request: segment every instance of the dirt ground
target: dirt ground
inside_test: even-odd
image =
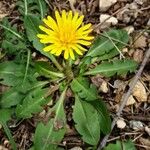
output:
[[[104,6],[99,4],[101,0],[71,0],[67,1],[63,0],[45,0],[49,6],[49,15],[56,9],[61,10],[63,9],[77,11],[85,16],[84,22],[87,23],[89,22],[93,24],[94,32],[95,36],[101,34],[101,32],[111,28],[123,29],[127,30],[131,37],[130,43],[128,45],[123,51],[124,56],[127,56],[132,58],[140,64],[144,58],[145,53],[150,46],[150,0],[118,0],[108,8],[104,8]],[[128,101],[126,106],[123,110],[122,114],[111,134],[107,142],[112,142],[116,140],[132,139],[134,142],[138,150],[150,150],[150,60],[145,67],[141,77]],[[98,75],[91,78],[91,80],[98,88],[101,96],[106,102],[112,118],[115,118],[116,113],[120,106],[120,102],[121,98],[129,86],[129,81],[134,77],[134,73],[124,77],[110,78],[104,78]],[[27,150],[32,144],[32,137],[35,130],[36,115],[35,118],[25,120],[21,122],[14,127],[11,128],[14,137],[21,150]],[[7,16],[13,24],[18,24],[20,27],[20,16],[18,12],[15,4],[16,0],[0,0],[0,21]],[[67,149],[73,148],[80,149],[85,149],[85,145],[75,130],[68,127],[69,132],[65,137],[62,143],[65,144]],[[0,129],[0,139],[2,144],[0,146],[0,150],[10,149],[9,141],[4,134],[1,126]],[[71,126],[71,110],[68,108],[66,108],[67,112],[68,121]],[[106,16],[110,18],[105,19]]]

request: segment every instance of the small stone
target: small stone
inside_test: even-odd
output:
[[[100,11],[104,11],[103,12],[107,10],[109,9],[107,8],[109,8],[118,1],[116,0],[99,0],[99,5]]]
[[[150,136],[150,129],[147,125],[145,128],[145,132]]]
[[[143,35],[138,38],[138,36],[135,37],[136,41],[134,43],[134,47],[137,48],[143,48],[147,46],[146,37]]]
[[[126,106],[127,106],[135,104],[136,100],[134,99],[132,95],[128,98],[127,104],[126,102]]]
[[[118,120],[116,124],[117,124],[117,127],[121,129],[125,128],[126,124],[123,118],[122,118]]]
[[[106,81],[103,81],[100,87],[100,90],[104,93],[108,93],[108,86]]]
[[[124,28],[128,33],[130,36],[131,32],[132,34],[134,30],[134,27],[132,26],[128,26]]]
[[[143,125],[142,122],[133,120],[129,122],[130,126],[133,130],[142,130],[143,129]]]
[[[132,95],[136,97],[135,98],[139,101],[137,102],[143,102],[147,101],[147,95],[146,90],[143,84],[139,81],[138,81],[135,86],[133,90]]]
[[[142,5],[144,2],[144,0],[134,0],[134,2],[140,5]]]
[[[143,51],[143,50],[138,49],[134,52],[133,57],[133,59],[137,62],[139,63],[142,62],[144,56]]]
[[[112,25],[116,25],[118,22],[117,18],[113,17],[109,16],[111,15],[106,14],[102,14],[101,16],[100,14],[100,23],[103,23],[101,26],[102,29],[110,27]]]
[[[74,147],[69,150],[82,150],[82,148],[80,147]]]
[[[127,53],[128,52],[128,48],[124,48],[123,47],[122,52]]]

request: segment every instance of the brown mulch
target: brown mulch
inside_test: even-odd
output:
[[[60,10],[64,9],[69,10],[71,9],[79,12],[85,16],[84,23],[92,22],[94,29],[94,33],[97,35],[103,31],[112,28],[122,28],[133,27],[134,31],[130,34],[132,43],[129,43],[128,49],[123,53],[132,58],[140,63],[143,60],[145,51],[150,47],[150,34],[149,36],[150,28],[150,0],[140,0],[144,3],[140,4],[136,4],[138,9],[134,10],[129,6],[128,11],[122,12],[128,6],[134,3],[139,0],[118,0],[118,2],[110,7],[106,12],[102,12],[99,8],[99,0],[78,0],[73,6],[69,1],[61,0],[47,0],[49,7],[50,13],[56,9]],[[147,94],[147,101],[143,102],[139,102],[135,97],[136,102],[132,105],[126,106],[123,111],[121,116],[127,125],[121,129],[116,126],[110,136],[108,142],[113,142],[118,139],[119,140],[132,139],[134,142],[138,150],[148,150],[150,142],[150,136],[148,132],[148,128],[150,131],[150,72],[149,68],[150,64],[150,60],[146,66],[141,76],[140,80],[144,86]],[[114,83],[117,79],[124,83],[130,81],[134,74],[125,77],[106,79],[99,76],[91,80],[99,89],[99,93],[106,102],[112,118],[115,117],[117,111],[119,106],[119,100],[123,93],[128,89],[124,89],[117,91],[118,89],[114,88]],[[14,137],[14,138],[17,143],[20,150],[25,150],[29,149],[32,144],[33,136],[35,130],[36,122],[36,115],[35,118],[29,119],[23,121],[18,124],[14,124],[14,126],[10,128]],[[70,104],[66,104],[67,118],[68,124],[68,132],[61,144],[67,149],[75,147],[80,147],[86,150],[85,145],[78,134],[73,127],[71,116],[72,111],[70,107],[69,108]],[[0,18],[7,16],[12,23],[19,23],[19,14],[15,5],[16,0],[0,0]],[[117,18],[119,22],[114,26],[109,26],[105,29],[101,28],[102,24],[99,20],[100,14],[108,14]],[[9,142],[4,133],[1,126],[0,128],[0,150],[11,149]],[[134,130],[131,124],[131,121],[140,121],[143,127],[138,130]],[[104,92],[102,88],[102,82],[106,82],[108,90]],[[144,41],[142,38],[139,42],[143,41],[143,45],[138,45],[139,43],[135,44],[137,40],[144,36]],[[13,123],[9,123],[12,125]]]

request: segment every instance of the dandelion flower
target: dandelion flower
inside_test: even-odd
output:
[[[78,16],[80,15],[76,12],[75,11],[74,15],[72,11],[67,12],[64,10],[63,10],[61,16],[58,11],[55,11],[55,15],[56,21],[51,17],[49,16],[45,19],[43,19],[44,25],[42,26],[41,24],[39,27],[43,32],[44,33],[40,34],[37,35],[40,40],[40,42],[46,45],[43,50],[50,53],[55,55],[58,56],[63,53],[64,53],[64,58],[66,59],[70,58],[74,60],[75,58],[75,53],[77,53],[79,55],[83,55],[84,51],[86,51],[86,49],[82,46],[89,46],[91,43],[92,38],[93,40],[93,36],[89,36],[89,34],[92,30],[91,28],[91,24],[82,25],[83,23],[84,16]]]

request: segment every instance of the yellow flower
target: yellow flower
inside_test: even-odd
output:
[[[61,16],[58,11],[55,11],[56,22],[52,17],[48,16],[47,19],[43,19],[43,22],[46,24],[43,26],[40,25],[39,28],[45,33],[36,35],[40,38],[40,42],[46,44],[46,46],[43,50],[50,53],[55,55],[58,56],[62,53],[64,52],[64,58],[67,59],[70,57],[74,60],[75,58],[74,52],[75,52],[79,55],[83,55],[83,52],[87,50],[82,46],[89,46],[91,43],[92,38],[93,40],[93,36],[89,36],[88,34],[92,31],[90,23],[85,25],[81,26],[84,18],[83,14],[81,17],[76,11],[73,16],[73,11],[69,11],[68,13],[64,10],[63,9],[62,14]]]

